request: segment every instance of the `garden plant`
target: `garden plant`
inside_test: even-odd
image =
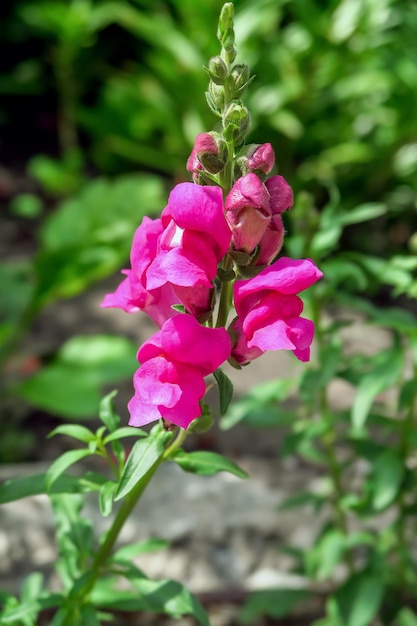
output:
[[[396,174],[402,180],[385,202],[371,200],[378,179],[362,181],[357,166],[364,160],[367,146],[345,141],[298,167],[298,182],[275,173],[275,153],[268,135],[268,114],[261,122],[260,102],[268,101],[268,87],[258,99],[250,95],[256,83],[248,65],[236,59],[233,3],[225,3],[220,12],[217,34],[221,49],[207,64],[208,87],[205,97],[216,128],[198,133],[186,164],[189,181],[175,184],[164,202],[162,179],[157,175],[128,175],[110,183],[100,178],[86,185],[76,117],[83,91],[75,76],[81,32],[85,44],[108,24],[121,22],[155,40],[152,23],[140,19],[128,2],[118,15],[112,4],[69,3],[68,10],[81,6],[82,21],[61,20],[65,5],[56,2],[38,14],[25,4],[21,15],[57,39],[52,59],[61,96],[59,122],[60,159],[37,158],[30,166],[48,194],[80,191],[43,225],[40,249],[32,266],[3,267],[3,282],[19,286],[14,300],[4,307],[8,317],[2,329],[6,390],[35,403],[75,418],[95,410],[101,385],[124,378],[132,372],[132,345],[121,338],[98,337],[89,341],[69,340],[54,361],[33,377],[17,382],[7,368],[19,340],[42,309],[52,301],[79,293],[123,264],[127,241],[133,237],[129,264],[117,289],[103,297],[102,307],[115,307],[133,315],[147,315],[159,329],[139,347],[128,424],[122,424],[114,405],[115,391],[104,397],[99,406],[100,425],[96,431],[76,422],[58,425],[50,435],[71,437],[78,444],[58,457],[44,474],[9,480],[0,487],[1,503],[40,493],[49,495],[56,519],[60,590],[49,590],[39,572],[26,579],[20,597],[1,592],[0,624],[37,624],[47,611],[53,626],[105,623],[117,611],[152,611],[178,618],[191,614],[200,625],[210,620],[198,599],[176,580],[151,580],[131,559],[159,543],[144,542],[118,547],[118,536],[162,462],[174,463],[187,472],[209,475],[225,471],[247,479],[247,474],[233,461],[213,451],[185,451],[185,440],[210,430],[216,417],[204,397],[215,384],[218,390],[221,428],[228,429],[243,421],[252,427],[275,429],[283,457],[292,455],[322,477],[319,490],[297,493],[280,504],[276,522],[286,509],[312,507],[325,519],[310,548],[276,546],[292,557],[292,569],[304,582],[303,589],[272,588],[250,594],[237,619],[245,625],[265,617],[280,619],[303,607],[315,614],[310,621],[316,626],[417,625],[417,557],[415,549],[417,495],[415,405],[416,396],[417,328],[413,303],[416,296],[413,179],[416,163],[412,141],[396,151]],[[256,368],[256,360],[269,350],[290,350],[301,364],[298,375],[256,386],[244,396],[233,401],[233,387],[222,366],[227,362],[237,369]],[[365,9],[345,0],[333,12],[333,43],[340,44],[355,32],[361,17],[380,29],[370,0]],[[365,327],[384,329],[390,345],[373,353],[345,350],[345,332],[358,318]],[[388,261],[366,249],[370,222],[376,234],[408,224],[409,248],[404,250],[393,240]],[[273,125],[287,130],[277,158],[283,168],[301,131],[296,113],[283,106]],[[84,497],[94,491],[102,516],[111,516],[106,533],[97,538],[91,521],[83,516]],[[371,128],[369,142],[387,150],[392,138],[372,119],[373,111],[364,103],[359,128]],[[304,57],[308,42],[301,21],[285,34],[282,50]],[[180,150],[161,161],[149,144],[145,162],[156,171],[178,175]],[[283,103],[301,93],[290,59],[284,54],[279,58],[289,75],[280,97]],[[81,379],[90,366],[88,349],[109,352],[89,387]],[[67,472],[71,467],[91,455],[105,460],[108,472]],[[350,405],[340,410],[331,405],[331,392],[336,381],[349,388]],[[361,100],[363,84],[341,85],[334,99],[315,104],[328,115],[337,98],[343,99],[351,88]],[[387,32],[400,22],[397,2],[386,3]],[[123,132],[112,144],[138,162]],[[411,84],[417,77],[404,58],[398,74]],[[342,184],[338,185],[333,170],[353,163]],[[357,182],[358,194],[347,207],[342,195]],[[261,143],[252,143],[251,102]],[[71,371],[70,386],[64,401],[59,387]],[[16,209],[39,209],[29,196]],[[360,49],[360,32],[350,52],[352,64]],[[378,108],[388,126],[393,107]],[[333,71],[330,53],[320,76]],[[171,145],[184,144],[177,127]],[[82,206],[87,208],[84,221],[74,222]],[[393,172],[384,171],[380,162],[381,178],[391,179]],[[85,113],[82,124],[94,126],[94,120]],[[294,198],[293,186],[307,185]],[[122,441],[135,441],[128,454]],[[273,4],[265,1],[262,5],[267,16]],[[326,17],[315,16],[318,31]],[[109,99],[99,113],[115,105]],[[268,74],[269,59],[259,68]],[[26,279],[35,273],[35,286]],[[155,210],[166,204],[159,218]],[[386,216],[391,204],[392,223]],[[115,166],[110,156],[105,167]],[[115,221],[113,206],[120,209]]]

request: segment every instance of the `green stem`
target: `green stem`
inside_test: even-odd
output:
[[[349,536],[349,527],[346,513],[340,504],[344,496],[344,492],[341,467],[338,461],[335,449],[336,434],[330,409],[328,404],[327,385],[321,388],[319,395],[319,402],[320,414],[327,427],[324,434],[321,438],[326,459],[327,466],[333,489],[333,496],[331,501],[335,523],[343,535]],[[312,316],[315,326],[315,336],[318,354],[317,361],[322,363],[321,354],[323,350],[325,340],[323,331],[321,327],[321,303],[313,294],[311,303],[312,307]],[[345,563],[351,575],[354,571],[354,563],[351,551],[345,551]]]
[[[91,565],[89,573],[80,586],[76,587],[73,594],[70,594],[67,605],[68,609],[62,622],[60,622],[60,626],[75,626],[74,620],[78,610],[92,591],[96,583],[102,572],[106,570],[108,560],[112,553],[114,546],[123,527],[160,465],[171,457],[175,452],[184,442],[188,434],[186,430],[180,428],[175,439],[166,449],[151,468],[138,482],[134,489],[127,495],[118,511],[110,528],[107,533],[104,541],[97,552]]]

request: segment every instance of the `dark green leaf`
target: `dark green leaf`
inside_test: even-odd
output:
[[[213,374],[217,382],[219,390],[220,402],[220,411],[221,415],[225,414],[229,406],[233,396],[233,385],[228,376],[224,373],[222,369],[218,368]]]
[[[222,471],[231,473],[241,478],[247,478],[248,474],[233,462],[220,454],[208,451],[198,451],[189,453],[182,450],[179,450],[172,459],[185,471],[202,475],[212,475]]]
[[[370,572],[361,572],[349,578],[347,582],[336,592],[335,597],[343,624],[343,626],[369,626],[374,618],[377,614],[383,597],[384,585],[381,579],[377,574]]]
[[[173,434],[166,431],[159,430],[154,433],[152,432],[146,439],[142,439],[136,442],[132,449],[125,466],[120,481],[118,490],[115,499],[116,501],[127,495],[148,472],[153,467],[159,462],[164,451],[164,445]]]

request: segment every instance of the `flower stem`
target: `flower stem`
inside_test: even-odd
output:
[[[104,540],[94,558],[88,573],[79,585],[75,585],[69,596],[66,604],[63,608],[64,613],[63,620],[59,621],[60,626],[76,626],[80,623],[79,610],[86,601],[93,590],[96,583],[106,566],[115,544],[123,527],[160,465],[167,460],[180,448],[188,434],[186,430],[179,428],[175,440],[165,450],[150,469],[138,482],[132,491],[126,496],[115,517],[113,522],[106,535]]]

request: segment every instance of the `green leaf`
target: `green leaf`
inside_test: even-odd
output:
[[[66,471],[69,467],[87,456],[91,455],[90,449],[78,449],[76,450],[71,450],[64,453],[53,462],[46,473],[46,483],[48,491],[58,477]]]
[[[147,540],[124,546],[116,551],[111,560],[120,562],[129,561],[140,554],[168,548],[169,546],[169,542],[163,539],[152,538]]]
[[[397,383],[402,373],[404,364],[404,351],[398,346],[377,355],[373,361],[373,369],[367,374],[363,376],[359,384],[352,409],[352,424],[354,429],[359,432],[362,430],[376,396],[391,387]]]
[[[308,592],[303,590],[285,589],[270,589],[251,593],[242,610],[240,617],[240,621],[244,624],[256,624],[260,617],[266,616],[277,619],[287,616],[297,607],[303,602],[307,600],[310,596]]]
[[[144,476],[159,462],[164,451],[164,444],[172,437],[172,433],[158,429],[153,435],[153,430],[146,439],[141,439],[135,443],[128,458],[121,477],[115,500],[119,500],[129,493]]]
[[[38,600],[40,594],[42,590],[44,578],[42,574],[38,572],[34,572],[28,576],[24,582],[21,596],[23,602],[28,602],[32,600]]]
[[[337,529],[329,528],[320,537],[306,555],[307,569],[308,575],[315,578],[320,581],[324,581],[330,577],[338,563],[340,562],[344,552],[345,546],[345,537],[343,533]]]
[[[213,374],[217,382],[219,390],[220,402],[220,410],[221,416],[225,414],[229,406],[233,396],[233,385],[231,381],[222,369],[218,368]]]
[[[230,405],[229,409],[220,421],[220,427],[224,430],[228,430],[240,422],[244,421],[260,427],[264,425],[267,427],[288,423],[289,416],[287,411],[284,410],[277,404],[286,399],[292,390],[297,384],[297,380],[291,379],[282,379],[269,381],[255,386],[250,392],[237,401]]]
[[[384,203],[368,203],[360,205],[352,209],[344,211],[338,218],[339,223],[344,225],[355,224],[371,220],[381,216],[387,212],[387,207]]]
[[[99,493],[99,503],[100,511],[103,517],[107,517],[112,511],[114,498],[118,485],[115,481],[108,481],[101,486]]]
[[[348,581],[336,592],[335,596],[340,615],[343,622],[343,626],[369,626],[372,622],[373,618],[377,615],[383,597],[384,589],[384,585],[381,579],[377,574],[369,572],[361,572],[348,579]]]
[[[400,610],[396,617],[395,622],[396,626],[417,626],[417,616],[410,608],[406,607]]]
[[[147,174],[145,175],[127,175],[110,182],[101,177],[87,183],[77,196],[63,202],[49,217],[44,223],[40,234],[41,248],[36,259],[36,266],[38,277],[38,291],[37,296],[42,305],[61,297],[71,297],[83,291],[91,283],[112,273],[122,267],[128,257],[132,234],[143,216],[152,214],[164,205],[164,186],[161,178]]]
[[[84,493],[99,490],[103,482],[108,479],[96,473],[88,472],[80,477],[74,477],[67,475],[61,475],[53,484],[50,489],[47,488],[46,479],[47,473],[42,473],[8,480],[0,485],[0,504],[11,502],[34,495],[44,494],[73,493]]]
[[[111,432],[115,431],[118,427],[120,423],[120,418],[116,412],[114,402],[114,398],[117,394],[117,390],[114,390],[108,394],[101,400],[99,408],[99,417],[102,422],[107,428]]]
[[[40,603],[34,600],[26,602],[21,602],[18,606],[7,608],[0,617],[0,625],[12,624],[12,626],[16,626],[16,624],[20,624],[23,626],[31,626],[35,624],[35,620],[41,608]]]
[[[247,478],[248,474],[233,462],[225,457],[219,454],[213,452],[207,451],[186,452],[183,450],[178,450],[175,455],[171,460],[175,461],[184,471],[201,475],[212,475],[222,471],[228,472],[242,478]]]
[[[394,502],[400,489],[405,472],[404,460],[401,458],[396,450],[386,450],[379,456],[374,464],[371,479],[372,501],[373,508],[379,512],[383,510]]]
[[[54,360],[34,375],[26,379],[13,389],[16,394],[36,406],[55,414],[76,418],[95,416],[99,406],[103,386],[132,376],[137,365],[136,356],[136,347],[130,340],[104,335],[89,336],[75,337],[65,343]]]
[[[132,427],[128,426],[126,427],[122,427],[117,429],[107,436],[102,442],[106,445],[115,440],[119,440],[123,438],[130,437],[146,437],[148,433],[145,431],[137,427]]]
[[[70,436],[71,437],[84,442],[85,443],[89,443],[95,439],[95,434],[87,428],[81,425],[73,424],[65,424],[57,427],[49,433],[48,438],[58,434]]]
[[[157,581],[135,576],[129,580],[134,586],[134,591],[124,591],[115,589],[111,586],[104,584],[97,585],[92,594],[92,602],[97,606],[114,610],[135,611],[152,611],[164,613],[178,619],[185,615],[192,615],[201,626],[210,626],[206,612],[196,598],[180,583],[167,579]]]

